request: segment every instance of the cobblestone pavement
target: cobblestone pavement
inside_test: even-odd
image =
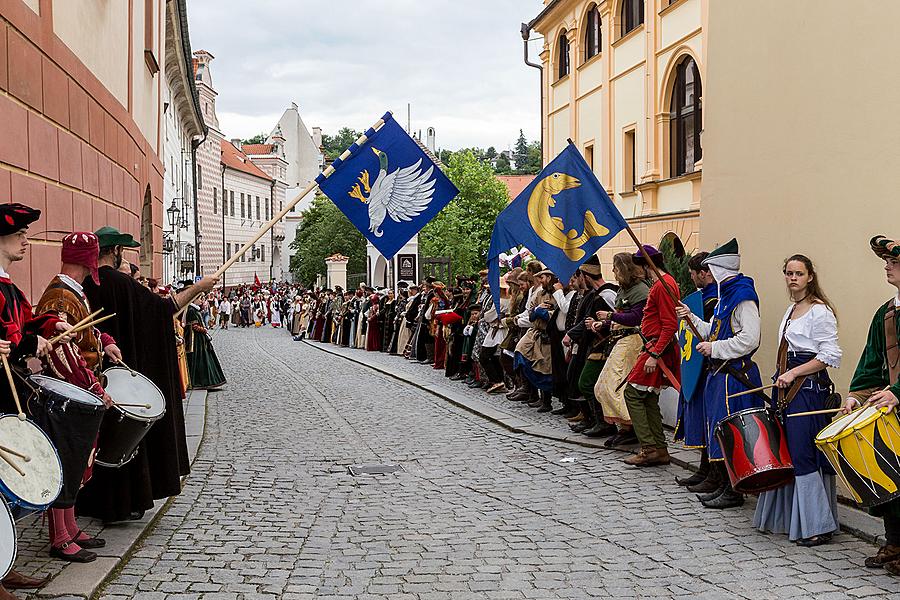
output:
[[[841,598],[897,594],[900,581],[861,566],[874,547],[842,533],[828,546],[803,550],[782,537],[757,534],[750,526],[747,510],[711,514],[673,484],[676,467],[637,471],[623,466],[620,453],[573,446],[515,434],[411,386],[290,339],[283,330],[261,329],[216,332],[214,342],[230,380],[227,390],[209,397],[206,437],[184,490],[119,574],[103,591],[103,598],[360,598],[418,599],[565,598]],[[348,464],[401,464],[403,471],[390,475],[352,477]]]

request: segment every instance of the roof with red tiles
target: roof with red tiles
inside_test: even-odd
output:
[[[496,178],[506,185],[510,196],[510,201],[514,200],[534,179],[536,175],[496,175]]]
[[[220,162],[229,168],[262,178],[268,181],[273,181],[270,177],[248,158],[246,154],[237,148],[230,142],[222,139],[221,144],[222,153]]]
[[[243,144],[242,147],[243,152],[247,155],[264,155],[271,154],[274,149],[274,144]]]

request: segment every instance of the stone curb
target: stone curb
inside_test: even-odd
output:
[[[421,384],[404,374],[382,366],[371,365],[340,351],[336,351],[321,343],[313,343],[304,339],[303,344],[329,354],[340,357],[383,374],[430,393],[466,410],[497,424],[514,433],[521,433],[535,437],[611,452],[622,452],[627,450],[605,448],[601,442],[578,435],[567,435],[530,422],[516,415],[510,414],[484,402],[468,398],[455,389],[438,384]],[[840,525],[842,530],[863,540],[881,545],[885,543],[882,521],[851,505],[843,498],[839,498],[839,511]],[[697,471],[699,467],[699,455],[696,451],[685,449],[670,449],[670,458],[672,463],[687,470]]]
[[[96,550],[98,557],[94,562],[85,564],[69,563],[45,586],[32,597],[39,598],[65,597],[70,598],[91,598],[102,586],[129,558],[137,543],[149,533],[168,508],[172,499],[155,502],[154,507],[146,512],[143,518],[137,521],[105,526],[100,533],[107,543],[106,547]],[[185,408],[185,428],[190,462],[192,465],[200,447],[205,429],[206,411],[208,392],[204,390],[191,390]]]

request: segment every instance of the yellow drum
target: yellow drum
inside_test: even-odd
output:
[[[839,477],[862,506],[869,507],[878,505],[900,497],[900,422],[896,412],[883,408],[865,407],[835,420],[817,434],[815,443],[827,458]]]

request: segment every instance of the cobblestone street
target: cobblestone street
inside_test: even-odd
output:
[[[292,339],[282,330],[265,329],[214,331],[214,342],[230,383],[223,392],[210,394],[205,439],[184,490],[100,596],[104,598],[304,599],[308,598],[473,599],[510,598],[814,598],[881,597],[900,592],[900,581],[862,566],[874,547],[842,532],[829,546],[801,549],[780,536],[763,536],[750,527],[750,508],[713,514],[674,484],[673,477],[685,472],[676,466],[638,471],[626,467],[619,452],[590,449],[513,433],[426,392]],[[399,464],[403,471],[389,475],[350,475],[349,464]],[[423,380],[441,375],[420,366]]]

